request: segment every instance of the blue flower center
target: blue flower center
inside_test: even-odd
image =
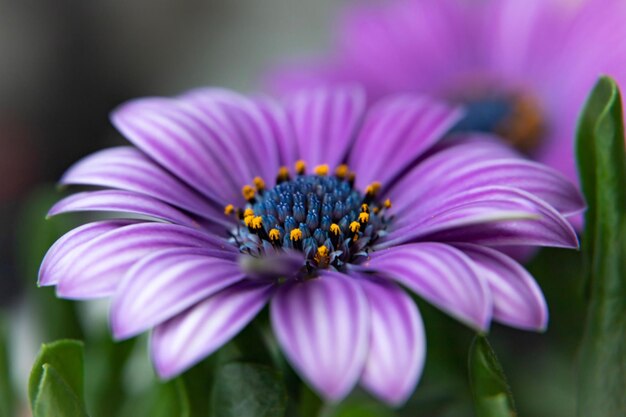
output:
[[[473,131],[494,133],[500,136],[508,143],[525,154],[532,154],[540,144],[542,137],[545,133],[545,120],[538,101],[531,95],[520,93],[506,93],[486,91],[482,91],[463,95],[455,98],[465,106],[466,116],[453,128],[453,132],[464,132]]]
[[[313,174],[306,174],[304,161],[297,161],[296,166],[296,176],[292,178],[286,167],[280,168],[275,187],[266,190],[264,181],[257,177],[254,181],[254,186],[245,186],[242,192],[248,203],[244,209],[236,209],[232,206],[226,206],[226,214],[237,214],[240,220],[239,224],[231,233],[234,241],[239,245],[240,251],[257,257],[280,250],[303,251],[306,262],[305,268],[310,272],[319,268],[334,268],[340,270],[347,264],[366,254],[370,245],[383,234],[390,220],[386,213],[391,204],[389,200],[379,202],[380,183],[372,183],[362,192],[354,187],[354,175],[346,165],[340,165],[333,175],[329,175],[329,168],[326,164],[316,167]]]

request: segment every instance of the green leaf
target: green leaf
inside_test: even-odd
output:
[[[166,383],[156,383],[149,390],[134,398],[133,397],[120,414],[113,414],[124,417],[168,417],[172,416],[181,417],[190,417],[191,415],[187,392],[182,378],[177,378]],[[102,414],[103,416],[109,414]]]
[[[43,344],[34,364],[30,375],[28,387],[31,406],[35,410],[35,403],[39,396],[45,374],[45,368],[54,367],[54,372],[48,377],[53,384],[58,376],[67,386],[80,403],[84,403],[83,386],[83,346],[82,342],[71,340],[61,340],[47,344]],[[60,388],[55,386],[46,388],[51,392],[59,392]]]
[[[37,288],[37,281],[38,270],[45,253],[60,236],[76,225],[69,217],[56,217],[46,220],[46,214],[52,205],[60,199],[60,194],[55,190],[53,185],[42,186],[30,194],[20,209],[20,213],[17,224],[17,238],[16,244],[18,273],[24,281],[29,308],[37,314],[38,322],[45,323],[41,328],[41,340],[54,340],[66,338],[83,339],[83,334],[78,317],[76,303],[72,301],[58,299],[53,288]]]
[[[477,417],[510,417],[516,415],[513,398],[510,389],[503,371],[492,348],[485,337],[477,335],[470,348],[469,361],[470,386],[471,386],[475,412]]]
[[[580,352],[578,416],[626,416],[626,329],[626,181],[623,112],[619,89],[612,79],[603,76],[596,84],[586,104],[579,123],[577,138],[577,153],[582,187],[588,204],[583,237],[583,250],[586,262],[586,271],[589,294],[587,321]]]
[[[0,417],[9,417],[15,415],[14,409],[15,399],[15,394],[13,388],[10,371],[10,367],[8,347],[8,339],[6,322],[0,318]]]
[[[216,373],[212,393],[212,411],[211,416],[216,417],[279,417],[285,414],[287,402],[286,389],[281,374],[269,367],[250,363],[233,362],[218,367]]]
[[[33,417],[86,417],[87,415],[83,403],[77,396],[71,387],[56,369],[46,362],[41,368],[41,379],[37,391],[37,395],[34,401],[33,408]]]

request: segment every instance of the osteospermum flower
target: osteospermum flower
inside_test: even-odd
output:
[[[127,102],[112,114],[113,125],[137,147],[119,147],[101,151],[80,161],[65,174],[61,183],[100,186],[108,189],[75,194],[54,205],[50,215],[74,211],[107,211],[121,213],[121,218],[90,223],[67,233],[50,249],[41,266],[40,285],[55,285],[58,296],[71,299],[111,298],[110,321],[114,337],[122,340],[152,329],[150,350],[158,375],[167,379],[179,374],[229,341],[269,303],[272,329],[285,356],[304,379],[328,400],[342,399],[358,383],[389,404],[401,404],[413,390],[422,369],[425,350],[424,333],[418,309],[402,286],[407,288],[475,329],[487,330],[492,320],[523,329],[544,329],[547,319],[546,304],[535,281],[520,265],[496,249],[502,245],[538,245],[577,247],[577,237],[564,216],[580,211],[583,203],[575,188],[553,170],[518,158],[507,148],[489,139],[463,140],[438,145],[439,138],[463,116],[459,110],[425,98],[404,96],[390,98],[365,111],[364,93],[356,87],[301,92],[285,102],[249,98],[223,90],[197,90],[176,98],[148,98]]]
[[[274,78],[275,86],[283,90],[315,85],[357,81],[365,85],[372,98],[399,92],[423,93],[466,105],[468,111],[455,130],[494,132],[527,155],[560,171],[572,181],[577,181],[573,150],[576,122],[588,93],[600,75],[609,74],[619,82],[626,82],[626,2],[619,0],[494,0],[476,1],[454,0],[392,0],[381,4],[355,7],[349,11],[340,26],[339,46],[333,57],[325,61],[285,70]]]

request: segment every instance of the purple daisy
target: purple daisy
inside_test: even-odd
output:
[[[313,64],[287,69],[274,77],[274,86],[283,91],[306,86],[357,81],[366,86],[368,95],[374,99],[390,93],[407,92],[426,94],[468,106],[466,117],[456,126],[456,130],[494,132],[530,157],[557,169],[573,181],[577,181],[573,151],[573,141],[577,118],[588,93],[600,75],[609,74],[619,82],[626,82],[626,2],[619,0],[487,0],[483,1],[447,0],[393,0],[376,5],[358,6],[349,10],[341,24],[337,50],[333,58]]]
[[[61,183],[98,186],[108,189],[75,194],[54,205],[49,215],[79,211],[106,211],[120,214],[120,218],[89,223],[67,233],[52,246],[41,265],[39,285],[55,285],[58,296],[73,299],[111,298],[110,321],[115,338],[126,339],[151,329],[151,356],[159,376],[168,379],[186,370],[230,340],[269,303],[272,329],[284,354],[301,376],[327,400],[338,401],[358,383],[389,404],[402,404],[413,391],[424,365],[425,345],[422,320],[405,287],[479,331],[486,331],[492,320],[523,329],[544,330],[548,315],[543,295],[534,280],[521,266],[496,248],[512,245],[578,246],[576,234],[564,216],[579,212],[584,204],[575,187],[553,169],[518,158],[512,150],[489,138],[462,138],[451,143],[437,142],[463,116],[460,110],[422,97],[392,96],[365,110],[365,94],[356,86],[303,91],[282,102],[215,89],[196,90],[176,98],[146,98],[125,103],[112,114],[113,125],[137,147],[116,147],[87,157],[67,171]]]

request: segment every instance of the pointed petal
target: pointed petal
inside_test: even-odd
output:
[[[499,245],[527,245],[569,247],[578,247],[578,241],[575,231],[569,222],[553,208],[544,201],[520,189],[498,186],[486,186],[456,193],[431,201],[425,201],[396,221],[395,227],[377,247],[389,247],[395,244],[417,240],[470,242]]]
[[[234,260],[238,253],[237,249],[225,240],[184,226],[156,223],[140,223],[116,229],[101,235],[75,248],[65,256],[63,261],[66,266],[65,274],[60,279],[57,285],[57,294],[62,297],[80,299],[103,297],[112,295],[126,272],[135,263],[144,257],[158,250],[181,247],[193,247],[204,248],[208,254]]]
[[[435,143],[460,119],[462,112],[459,108],[451,107],[423,96],[403,95],[395,95],[374,105],[367,114],[362,128],[350,154],[349,165],[357,174],[356,178],[357,186],[362,189],[372,182],[377,181],[387,184]]]
[[[110,322],[115,339],[124,339],[134,336],[170,318],[203,299],[243,279],[244,275],[240,270],[236,262],[207,256],[205,249],[191,248],[177,248],[164,250],[145,257],[130,268],[114,294],[111,306]]]
[[[361,379],[361,384],[376,396],[393,406],[398,406],[404,403],[414,390],[423,369],[426,347],[424,330],[422,320],[416,305],[406,293],[397,286],[387,281],[379,280],[375,281],[361,275],[357,275],[369,301],[371,315],[370,346],[364,370]]]
[[[402,215],[406,209],[411,209],[418,202],[423,201],[422,196],[431,189],[438,179],[465,166],[480,162],[506,158],[509,159],[519,157],[512,149],[502,144],[501,140],[488,135],[474,135],[452,136],[450,140],[438,143],[433,150],[431,154],[404,175],[384,193],[394,202],[390,212],[397,215]]]
[[[369,311],[367,301],[357,282],[342,274],[334,272],[324,272],[319,278],[282,286],[271,303],[271,319],[273,328],[282,349],[290,362],[303,378],[325,398],[331,401],[338,401],[347,395],[354,386],[362,372],[367,352],[369,333]]]
[[[212,353],[231,339],[249,323],[265,305],[272,292],[272,286],[253,284],[242,282],[225,289],[199,303],[165,323],[157,326],[152,334],[150,347],[152,359],[157,372],[161,378],[168,379],[181,373]]]
[[[91,211],[117,212],[126,214],[139,215],[167,221],[176,224],[185,225],[191,227],[198,227],[198,224],[192,219],[178,210],[167,204],[153,198],[132,192],[112,190],[105,190],[101,191],[97,191],[77,193],[63,199],[55,204],[48,213],[48,216],[54,216],[59,214],[71,212]]]
[[[152,98],[145,98],[127,102],[113,112],[111,118],[113,123],[120,132],[146,154],[186,183],[221,205],[242,203],[243,199],[240,194],[240,187],[250,181],[256,174],[250,171],[251,161],[241,149],[237,149],[235,139],[223,127],[223,112],[217,108],[204,111],[199,106],[191,105],[180,99]]]
[[[99,236],[112,230],[134,223],[133,221],[119,220],[107,220],[85,224],[70,231],[57,240],[50,248],[46,254],[39,269],[39,278],[38,285],[45,286],[56,285],[63,274],[68,265],[66,257],[79,247]]]
[[[448,171],[432,179],[421,179],[426,181],[427,189],[421,188],[422,192],[418,196],[414,196],[410,187],[405,191],[416,199],[412,201],[436,200],[458,192],[486,186],[502,186],[521,189],[542,199],[562,214],[569,215],[577,213],[583,210],[585,206],[584,200],[574,184],[555,170],[537,163],[520,159],[499,159],[493,160],[479,161],[467,164],[465,161],[454,169]]]
[[[481,276],[485,277],[492,294],[494,307],[494,320],[518,328],[530,330],[543,330],[547,327],[548,315],[547,305],[541,290],[534,279],[524,268],[511,258],[494,249],[470,244],[457,244],[456,246],[473,260]]]
[[[328,164],[332,168],[338,165],[344,158],[356,134],[357,127],[363,115],[365,106],[365,98],[364,93],[360,88],[352,87],[344,87],[342,88],[328,89],[322,88],[299,92],[287,102],[287,111],[293,127],[299,148],[300,156],[311,168],[320,164]]]
[[[206,199],[160,166],[136,148],[125,146],[101,150],[81,160],[75,164],[66,172],[61,180],[61,184],[69,185],[71,184],[90,185],[130,191],[155,198],[174,206],[181,208],[203,217],[222,224],[229,225],[228,219],[223,216],[221,208],[217,208]]]
[[[363,267],[392,278],[413,291],[428,301],[459,320],[479,330],[486,330],[489,326],[492,314],[492,301],[487,282],[479,276],[473,262],[461,251],[447,244],[424,242],[403,245],[379,251],[373,252]]]
[[[234,150],[228,152],[235,152],[231,159],[235,163],[240,160],[245,161],[247,167],[237,167],[248,176],[242,176],[244,182],[239,185],[240,187],[257,176],[263,177],[268,184],[272,184],[279,168],[280,160],[273,122],[276,121],[262,110],[258,102],[246,96],[224,89],[214,88],[195,89],[180,98],[186,111],[208,121],[207,126],[216,129],[219,125],[219,137],[223,146]],[[231,170],[236,165],[225,165]],[[226,153],[219,157],[230,157]]]

